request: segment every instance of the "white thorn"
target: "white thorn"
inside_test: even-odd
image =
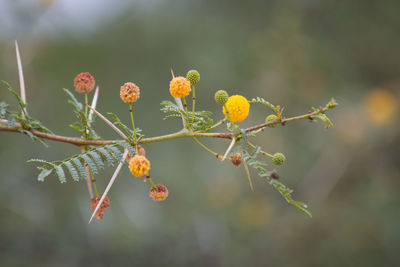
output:
[[[109,182],[102,196],[93,213],[88,223],[89,225],[97,212],[100,206],[107,195],[116,178],[119,173],[124,161],[125,161],[128,151],[129,150],[125,149],[124,152],[123,156],[121,160]]]
[[[93,109],[96,109],[97,103],[99,92],[99,86],[97,86],[95,90],[95,92],[92,100],[91,107],[93,107]],[[93,111],[92,108],[89,112],[88,119],[89,123],[89,127],[90,126],[92,119],[93,115]]]
[[[21,98],[24,104],[26,104],[26,96],[24,78],[22,66],[20,54],[17,40],[15,40],[16,54],[18,68],[18,72],[19,76],[20,86]],[[23,110],[22,117],[25,118],[25,113],[27,112],[26,107]]]
[[[125,140],[127,141],[129,140],[127,136],[120,130],[111,122],[100,113],[92,107],[89,105],[87,106],[99,117],[107,124],[116,132]]]

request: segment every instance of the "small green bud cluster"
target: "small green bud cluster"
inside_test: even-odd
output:
[[[195,84],[199,83],[200,79],[200,75],[198,71],[196,70],[192,70],[188,71],[188,72],[186,76],[186,79],[190,81],[191,85],[197,85]]]
[[[268,116],[267,116],[266,120],[264,121],[268,123],[269,122],[275,121],[277,118],[277,116],[273,114],[272,114]],[[277,122],[269,125],[268,126],[268,127],[273,128],[279,123]]]
[[[275,153],[272,158],[272,162],[276,165],[283,165],[286,159],[284,155],[285,154],[279,153]]]
[[[229,95],[225,90],[220,90],[216,92],[214,98],[216,103],[222,105],[223,105],[228,101]]]

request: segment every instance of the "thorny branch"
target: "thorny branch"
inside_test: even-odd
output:
[[[144,144],[163,141],[180,138],[194,137],[201,138],[213,138],[232,139],[233,135],[231,132],[221,132],[213,133],[193,132],[186,130],[188,129],[183,129],[183,130],[170,134],[158,136],[154,137],[144,138],[139,141],[139,144]],[[119,140],[89,140],[82,138],[76,137],[72,137],[50,134],[42,132],[35,130],[31,130],[31,133],[36,136],[45,139],[61,142],[68,143],[80,146],[85,145],[100,146],[114,143]],[[288,122],[304,119],[308,119],[313,116],[324,113],[330,108],[325,107],[317,110],[317,111],[298,116],[287,118],[283,118],[279,121],[283,125]],[[23,126],[19,123],[15,123],[14,127],[8,126],[8,121],[0,119],[0,124],[4,124],[4,126],[0,126],[0,131],[11,132],[19,132],[19,129]],[[278,121],[271,121],[243,129],[247,133],[262,129],[270,125],[276,124]]]

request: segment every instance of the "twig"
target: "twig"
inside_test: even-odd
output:
[[[163,141],[180,138],[194,137],[205,138],[215,138],[232,139],[233,134],[229,132],[206,133],[198,132],[190,132],[185,129],[171,134],[159,136],[146,138],[141,139],[138,143],[143,144]],[[80,146],[83,145],[92,145],[94,146],[105,145],[117,142],[119,140],[88,140],[80,138],[63,136],[41,132],[36,130],[31,130],[31,133],[36,136],[46,139],[56,141],[68,143]],[[317,111],[312,113],[308,113],[303,115],[285,119],[282,121],[287,122],[303,119],[308,119],[310,115],[311,117],[323,112],[327,109],[323,109],[322,111]],[[18,128],[19,129],[24,127],[19,123],[15,123],[15,127],[5,126],[0,126],[0,131],[15,132],[19,132]],[[267,126],[276,123],[275,121],[269,122],[253,126],[245,129],[245,132],[250,132]],[[9,121],[0,119],[0,123],[6,124],[7,125]]]
[[[18,72],[19,76],[20,86],[21,98],[24,104],[26,105],[26,94],[25,87],[24,78],[21,60],[18,44],[17,40],[15,40],[16,54],[18,68]],[[22,118],[25,118],[25,114],[27,111],[26,107],[23,108]]]
[[[128,153],[128,151],[129,150],[125,149],[123,156],[120,163],[119,163],[104,192],[93,213],[88,223],[89,225],[91,222],[98,210],[108,193],[114,182],[119,173],[124,162]]]

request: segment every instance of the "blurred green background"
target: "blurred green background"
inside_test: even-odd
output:
[[[36,165],[25,162],[31,158],[54,160],[63,159],[79,151],[78,147],[49,141],[49,149],[23,135],[0,132],[0,266],[399,266],[400,232],[400,135],[399,131],[400,59],[400,2],[396,0],[372,1],[359,0],[347,1],[287,0],[275,1],[135,1],[1,0],[0,5],[0,78],[19,89],[14,40],[19,41],[25,76],[29,112],[55,132],[64,135],[76,135],[68,125],[75,119],[61,88],[73,89],[73,79],[78,72],[88,71],[93,74],[100,89],[98,109],[102,114],[112,110],[129,124],[128,106],[119,99],[119,88],[125,81],[133,81],[141,87],[141,97],[136,106],[135,122],[148,137],[180,130],[180,121],[163,121],[158,105],[163,99],[171,99],[168,90],[171,65],[177,75],[185,75],[187,70],[194,68],[200,71],[201,81],[196,90],[199,108],[213,110],[215,121],[222,118],[221,110],[213,101],[213,93],[220,88],[244,95],[249,99],[258,96],[285,107],[286,116],[303,114],[313,106],[325,105],[333,95],[341,105],[328,114],[336,126],[327,131],[321,122],[298,121],[266,131],[254,140],[268,152],[283,152],[287,158],[286,166],[278,168],[282,182],[295,189],[294,198],[308,203],[314,217],[311,219],[286,204],[277,192],[253,173],[255,193],[250,191],[243,167],[237,170],[230,162],[220,163],[189,138],[144,146],[152,165],[151,174],[155,181],[167,185],[171,196],[165,202],[155,203],[148,196],[149,185],[133,177],[125,166],[110,193],[111,205],[103,220],[86,225],[91,213],[85,181],[60,184],[54,175],[38,183]],[[242,127],[261,122],[268,114],[263,107],[254,106]],[[222,154],[229,143],[223,140],[203,140],[208,145]],[[98,119],[95,128],[105,138],[116,138],[115,134]],[[108,169],[96,177],[100,190],[105,187],[114,169]],[[16,107],[14,99],[2,85],[0,99]]]

